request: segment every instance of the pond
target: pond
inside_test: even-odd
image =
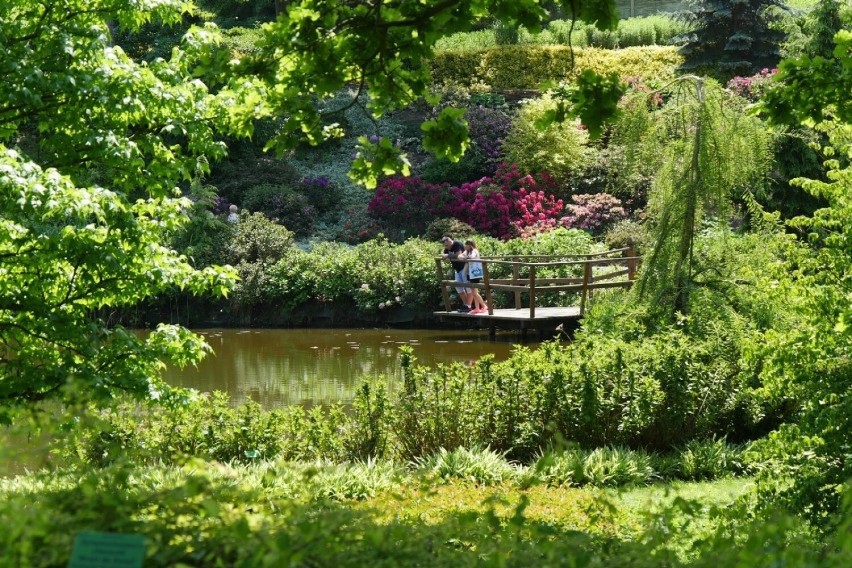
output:
[[[229,393],[235,405],[250,399],[267,408],[278,408],[292,404],[311,405],[339,402],[350,403],[362,379],[383,376],[389,384],[401,380],[400,347],[407,345],[411,347],[419,364],[432,366],[442,363],[474,361],[486,354],[493,354],[497,361],[506,360],[520,338],[517,333],[498,334],[494,340],[489,340],[487,331],[372,329],[276,329],[254,330],[195,330],[204,336],[215,352],[196,368],[168,369],[165,380],[175,386],[190,387],[206,393],[217,390]]]
[[[353,329],[272,329],[254,330],[210,329],[195,331],[206,338],[215,352],[196,368],[168,369],[164,377],[169,384],[210,392],[216,390],[227,392],[235,405],[251,399],[270,409],[295,404],[310,406],[337,402],[350,403],[362,379],[380,376],[388,387],[401,380],[400,347],[410,345],[419,364],[432,366],[443,363],[474,361],[486,354],[492,354],[498,362],[507,359],[521,338],[517,333],[498,333],[494,340],[489,339],[487,331],[451,330]],[[49,438],[31,437],[25,434],[13,434],[0,427],[0,478],[43,467],[50,463]],[[534,348],[539,344],[525,341],[526,346]]]

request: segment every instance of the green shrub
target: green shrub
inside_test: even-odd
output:
[[[518,43],[519,39],[519,31],[517,25],[508,25],[501,22],[497,22],[494,27],[494,42],[498,45],[514,45]]]
[[[517,44],[535,46],[568,45],[570,36],[570,44],[575,47],[623,48],[635,46],[668,45],[672,39],[689,31],[688,25],[667,15],[660,14],[619,20],[617,30],[602,32],[593,25],[578,21],[573,22],[573,34],[570,34],[572,22],[568,20],[554,20],[548,23],[540,33],[531,33],[522,28],[514,30],[514,35],[508,35],[507,40],[502,42],[498,35],[504,28],[495,27],[495,31],[492,35],[485,31],[464,32],[441,38],[436,45],[436,52],[455,50],[480,50],[498,45]]]
[[[256,186],[267,185],[290,187],[296,184],[300,176],[289,160],[272,158],[262,152],[262,148],[265,141],[262,137],[255,137],[251,144],[243,141],[239,144],[232,145],[231,156],[227,159],[212,165],[211,174],[207,182],[216,187],[221,195],[233,203],[242,203],[245,193]],[[268,128],[273,133],[275,128]]]
[[[603,447],[590,451],[574,450],[542,455],[535,466],[541,481],[549,485],[557,486],[580,485],[590,485],[602,487],[647,484],[658,476],[652,467],[652,456],[644,452],[611,447]]]
[[[389,448],[390,422],[390,404],[383,385],[373,387],[367,382],[363,382],[361,386],[356,393],[352,408],[352,415],[353,419],[346,434],[346,445],[352,459],[365,460],[384,457],[388,452]]]
[[[215,264],[222,264],[225,245],[231,234],[231,228],[221,215],[216,215],[215,211],[220,202],[213,187],[208,185],[203,185],[196,179],[191,184],[189,196],[192,201],[192,205],[188,211],[189,221],[171,237],[171,245],[174,249],[190,258],[192,265],[199,268]]]
[[[269,218],[293,231],[296,235],[305,236],[311,233],[317,212],[308,195],[297,192],[289,186],[277,184],[262,184],[250,188],[243,196],[243,207],[250,211],[263,213]]]
[[[623,78],[638,77],[647,83],[668,81],[675,77],[677,67],[681,64],[682,58],[674,47],[634,47],[617,50],[606,50],[594,48],[574,49],[575,66],[571,68],[571,53],[567,47],[512,46],[508,47],[496,47],[478,51],[447,51],[436,54],[430,65],[433,82],[438,85],[451,83],[491,90],[530,89],[537,88],[546,81],[560,81],[569,80],[583,70],[590,69],[604,74],[614,72]]]
[[[556,107],[556,102],[547,96],[540,98],[528,101],[521,107],[503,143],[503,153],[508,162],[517,164],[521,172],[548,172],[561,184],[565,184],[583,170],[592,156],[592,152],[588,145],[588,133],[580,128],[577,121],[556,122],[541,130],[535,123]]]
[[[580,482],[598,486],[618,486],[638,484],[647,484],[656,476],[651,466],[652,460],[651,456],[643,452],[626,450],[618,448],[603,447],[595,449],[586,456],[583,465],[583,476]]]
[[[380,492],[389,490],[399,485],[401,480],[404,476],[404,471],[388,461],[378,461],[371,460],[364,462],[348,463],[335,466],[326,465],[316,468],[315,475],[309,476],[309,483],[305,484],[312,495],[337,501],[350,500],[362,500],[374,497]]]
[[[493,172],[484,154],[475,148],[470,148],[459,161],[455,162],[438,158],[430,158],[423,166],[421,173],[423,178],[430,183],[447,183],[453,185],[464,183],[480,178]]]
[[[251,401],[233,408],[226,393],[217,392],[180,401],[176,400],[165,406],[142,407],[129,403],[119,404],[111,410],[99,412],[87,429],[77,429],[63,449],[66,458],[98,466],[108,464],[120,459],[143,463],[180,461],[188,455],[216,461],[247,463],[276,457],[288,460],[323,460],[341,461],[346,454],[355,453],[363,446],[347,447],[348,441],[341,434],[348,420],[340,407],[306,409],[296,406],[281,410],[265,411]]]
[[[742,452],[739,448],[727,444],[724,439],[711,438],[706,440],[694,440],[687,443],[678,451],[677,470],[677,477],[686,480],[716,479],[731,473],[741,473],[745,467],[742,456]]]
[[[317,278],[315,272],[315,257],[310,253],[296,247],[290,247],[278,261],[267,269],[269,280],[266,286],[270,297],[274,299],[275,304],[285,311],[290,311],[309,302],[318,296],[317,291]]]
[[[403,347],[401,351],[401,366],[403,378],[403,389],[399,396],[394,426],[401,456],[408,460],[415,460],[419,457],[436,454],[443,450],[454,450],[460,447],[475,447],[480,441],[475,415],[472,411],[477,405],[477,390],[468,387],[463,364],[440,366],[435,370],[416,366],[410,348]]]
[[[632,246],[635,252],[639,254],[646,249],[646,235],[642,225],[636,221],[630,219],[619,221],[607,229],[603,236],[604,242],[607,249],[615,249]]]
[[[293,233],[286,228],[271,221],[261,213],[257,212],[247,215],[241,215],[240,220],[235,226],[233,234],[226,246],[227,259],[231,264],[236,264],[242,261],[253,262],[271,263],[281,259],[293,243]]]
[[[242,198],[242,207],[252,212],[261,212],[268,213],[273,209],[272,200],[277,196],[289,190],[288,186],[277,184],[266,183],[253,186],[246,190]]]
[[[231,300],[234,305],[244,308],[269,302],[275,297],[276,288],[268,271],[271,264],[282,258],[293,245],[293,233],[283,226],[270,221],[260,211],[249,215],[242,214],[238,223],[233,227],[230,238],[225,247],[225,259],[236,266],[240,279],[233,291]]]

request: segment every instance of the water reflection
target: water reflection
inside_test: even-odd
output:
[[[472,331],[366,329],[276,329],[272,330],[199,330],[216,352],[196,368],[168,370],[165,378],[170,384],[193,388],[206,392],[217,390],[228,392],[236,405],[251,398],[269,409],[294,404],[312,405],[339,401],[349,403],[362,378],[382,376],[389,384],[400,379],[399,356],[401,346],[410,345],[419,364],[430,365],[460,361],[473,361],[490,352],[498,360],[505,360],[519,339],[517,334],[498,335],[496,341],[490,341],[486,332]]]

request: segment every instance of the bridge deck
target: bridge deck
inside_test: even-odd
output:
[[[535,307],[535,317],[531,319],[529,307],[519,309],[511,308],[493,309],[493,315],[486,314],[474,314],[442,311],[434,312],[435,316],[442,318],[457,318],[495,322],[502,321],[506,322],[551,323],[581,319],[580,306],[554,307]]]

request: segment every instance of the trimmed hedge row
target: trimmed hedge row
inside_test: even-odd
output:
[[[675,77],[677,69],[683,60],[676,47],[662,46],[634,47],[616,50],[609,50],[596,48],[574,49],[574,64],[572,68],[571,50],[564,46],[501,46],[475,51],[447,51],[437,54],[430,64],[433,84],[458,84],[470,87],[498,90],[538,88],[544,81],[569,79],[585,69],[591,69],[600,73],[614,72],[623,77],[639,77],[646,83],[667,81]]]

